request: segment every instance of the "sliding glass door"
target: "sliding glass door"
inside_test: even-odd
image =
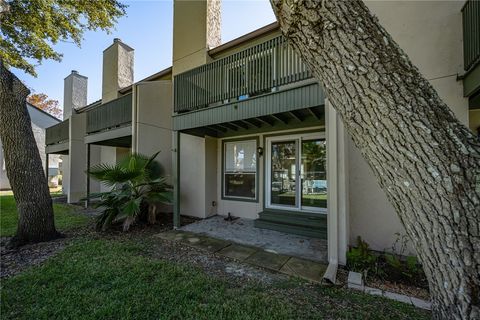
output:
[[[307,134],[309,135],[299,135],[284,137],[273,137],[267,139],[266,166],[266,207],[291,210],[314,212],[326,212],[327,203],[326,202],[327,191],[326,168],[326,144],[324,138],[319,135]]]

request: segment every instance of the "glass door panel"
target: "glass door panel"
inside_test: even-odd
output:
[[[326,140],[316,139],[310,140],[302,140],[301,147],[301,204],[302,208],[316,210],[327,207],[327,188],[326,165]]]
[[[271,142],[271,165],[270,204],[275,205],[289,206],[296,207],[297,205],[296,187],[297,175],[296,169],[297,147],[296,139],[291,141]]]

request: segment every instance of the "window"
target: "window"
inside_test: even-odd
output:
[[[223,197],[236,198],[251,200],[256,200],[256,182],[257,164],[256,149],[257,145],[256,140],[244,140],[246,141],[224,142],[224,176]]]

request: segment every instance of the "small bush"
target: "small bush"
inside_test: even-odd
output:
[[[104,230],[108,228],[113,224],[117,222],[122,222],[124,231],[126,231],[141,217],[146,217],[149,223],[154,224],[156,220],[156,206],[160,203],[165,203],[170,204],[172,201],[172,191],[170,186],[166,182],[165,178],[161,174],[161,166],[155,159],[159,152],[150,157],[137,154],[132,154],[125,158],[116,165],[100,164],[91,168],[88,172],[89,175],[106,185],[112,187],[111,191],[93,194],[89,198],[99,200],[96,206],[103,209],[103,213],[97,217],[97,228]]]
[[[347,254],[347,265],[349,269],[353,271],[366,273],[370,270],[374,269],[377,258],[371,251],[369,248],[369,245],[358,236],[357,241],[357,247],[352,247]]]
[[[367,274],[372,277],[393,282],[397,282],[418,287],[428,288],[428,284],[422,268],[415,256],[404,256],[408,243],[408,236],[397,233],[396,238],[391,248],[391,252],[376,253],[371,250],[366,242],[359,237],[357,239],[357,246],[351,248],[347,254],[347,266],[350,270],[363,273],[366,279]]]

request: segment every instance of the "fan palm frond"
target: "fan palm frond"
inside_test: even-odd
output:
[[[161,165],[154,159],[159,155],[159,151],[150,157],[136,153],[131,154],[114,165],[110,164],[100,164],[91,167],[87,173],[104,184],[112,187],[111,191],[107,192],[91,194],[88,198],[100,200],[95,206],[103,208],[103,212],[97,219],[97,227],[103,230],[107,228],[113,223],[117,221],[123,221],[123,227],[126,232],[137,219],[140,214],[143,203],[172,203],[172,197],[171,187],[167,184],[166,180],[161,174]]]

